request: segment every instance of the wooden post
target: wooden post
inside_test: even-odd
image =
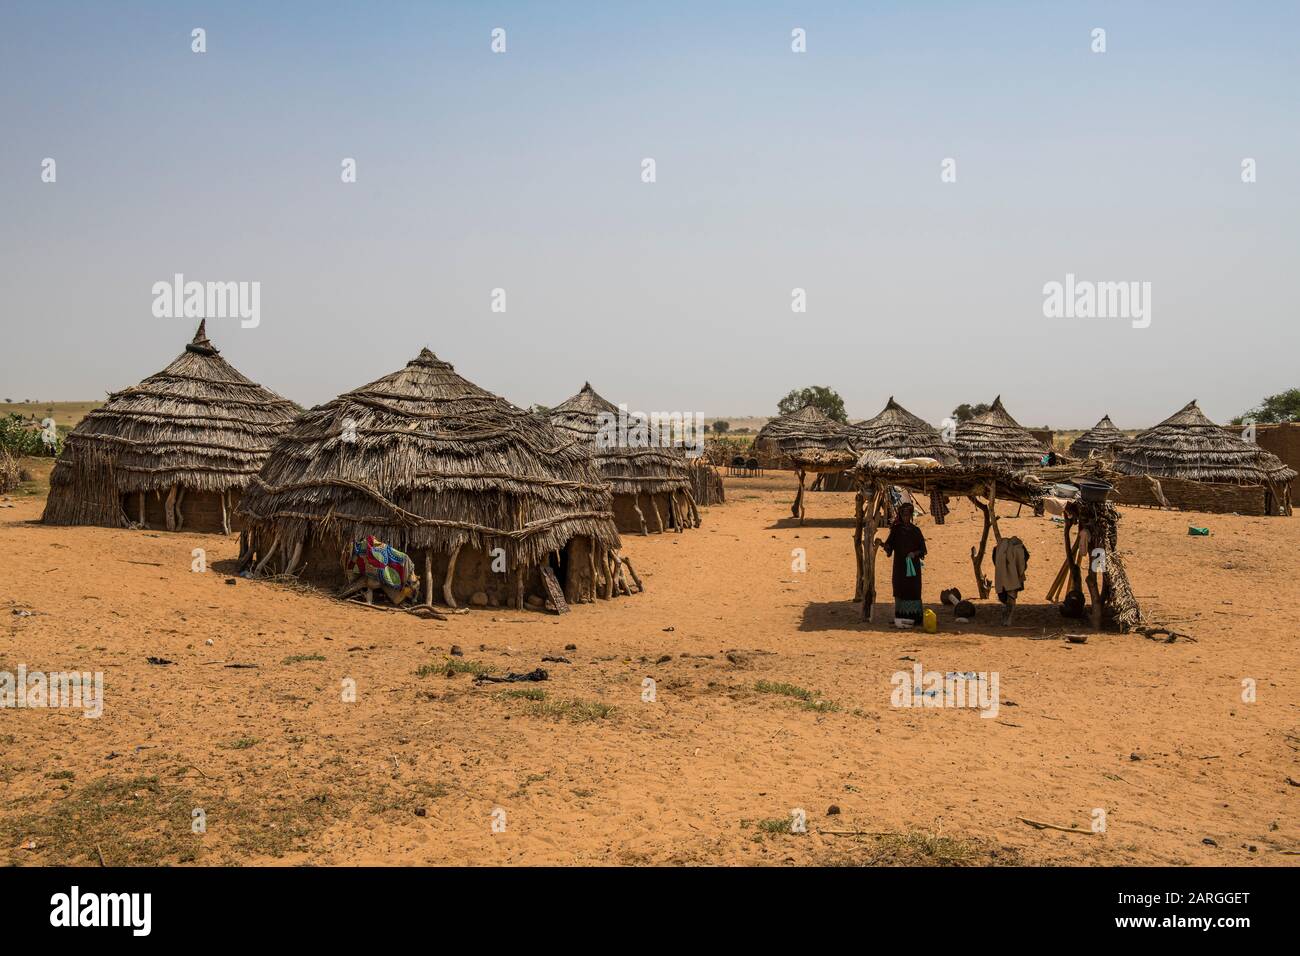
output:
[[[874,479],[871,483],[871,498],[866,514],[866,522],[863,541],[863,618],[869,623],[873,622],[876,591],[875,557],[877,549],[875,535],[877,528],[877,517],[880,504],[881,487]]]
[[[254,571],[254,575],[260,575],[271,559],[279,549],[281,541],[278,531],[270,547],[255,567]]]
[[[424,604],[432,609],[433,605],[433,586],[432,563],[432,547],[425,549],[424,563],[425,585],[424,591],[425,593]]]
[[[177,496],[174,508],[174,512],[177,532],[184,528],[184,522],[182,504],[185,496],[186,490],[184,486],[179,486],[179,490]]]
[[[644,592],[645,589],[642,581],[635,571],[628,557],[622,555],[621,560],[636,585],[639,592]]]
[[[299,540],[295,545],[293,550],[285,565],[284,574],[291,575],[297,567],[304,547],[305,537]]]
[[[638,490],[633,497],[633,501],[634,509],[639,521],[641,529],[641,533],[643,536],[648,534],[648,530],[644,514],[639,504],[640,491]]]
[[[177,488],[174,484],[170,488],[164,504],[164,513],[166,530],[171,531],[176,531],[174,511],[174,506],[177,492]]]
[[[653,510],[656,523],[657,533],[664,533],[664,525],[658,502],[655,495],[648,493],[648,497]]]
[[[971,558],[980,599],[987,599],[991,589],[991,583],[984,575],[982,571],[982,563],[985,555],[990,527],[990,519],[989,510],[973,493],[967,497],[983,514],[983,528],[978,549],[971,547]]]
[[[800,468],[797,472],[799,485],[797,495],[792,507],[792,517],[798,519],[800,525],[803,525],[804,509],[803,503],[805,486],[805,471]]]
[[[1064,533],[1065,551],[1065,558],[1060,569],[1046,595],[1046,599],[1050,602],[1057,602],[1060,591],[1069,577],[1071,569],[1077,562],[1077,540],[1072,541],[1070,535],[1072,521],[1068,513],[1065,517]]]
[[[859,488],[855,496],[855,529],[853,538],[856,563],[856,572],[854,601],[861,600],[863,596],[863,566],[864,562],[863,551],[864,519],[864,501],[862,492]]]
[[[450,554],[448,567],[442,589],[444,600],[447,606],[453,609],[457,608],[452,589],[454,574],[459,552],[461,548],[461,544],[457,544]]]
[[[227,491],[223,490],[220,494],[220,498],[222,518],[222,532],[227,535],[231,533],[229,518]]]

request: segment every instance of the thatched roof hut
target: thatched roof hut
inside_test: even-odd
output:
[[[825,447],[844,434],[844,427],[830,418],[815,405],[807,405],[797,411],[771,419],[760,429],[753,441],[753,449],[767,467],[779,467],[784,453]]]
[[[924,457],[932,458],[944,465],[958,465],[958,457],[952,444],[944,442],[939,432],[927,422],[905,409],[891,396],[883,410],[873,418],[848,427],[847,431],[850,444],[859,455],[869,451],[882,453],[901,459]]]
[[[1275,454],[1260,447],[1257,462],[1267,479],[1279,485],[1286,485],[1294,481],[1300,474]]]
[[[19,484],[19,470],[16,462],[6,449],[0,448],[0,493],[8,492]]]
[[[51,488],[42,520],[48,524],[126,526],[229,533],[240,492],[257,473],[277,438],[285,432],[299,410],[293,403],[245,377],[221,356],[206,336],[205,323],[201,321],[193,339],[170,365],[138,384],[109,395],[105,404],[89,413],[69,434],[51,475]]]
[[[670,444],[672,436],[660,436],[648,422],[641,431],[636,420],[628,422],[629,440],[625,441],[616,433],[621,409],[594,391],[588,382],[579,392],[550,410],[549,420],[560,431],[573,437],[592,457],[601,474],[611,486],[616,524],[620,532],[648,532],[699,526],[699,517],[693,499],[687,458],[684,451]]]
[[[441,581],[444,604],[537,606],[551,594],[549,568],[570,603],[612,596],[624,582],[609,490],[587,450],[573,436],[459,376],[451,366],[425,348],[403,368],[302,414],[278,443],[244,497],[241,509],[251,528],[241,561],[246,566],[325,581],[341,579],[341,555],[369,535],[406,553],[423,572],[426,604],[433,604],[433,582]]]
[[[989,410],[957,426],[954,442],[955,449],[962,464],[974,468],[999,468],[1012,469],[1036,466],[1048,451],[1007,412],[999,395],[994,400]]]
[[[1113,468],[1121,474],[1174,478],[1207,482],[1246,484],[1263,484],[1267,474],[1260,462],[1261,449],[1222,429],[1208,418],[1193,400],[1167,419],[1139,434],[1120,449]]]
[[[1125,439],[1124,435],[1112,422],[1109,415],[1105,415],[1095,426],[1081,434],[1070,446],[1071,454],[1080,458],[1088,458],[1094,453],[1101,457],[1112,457]]]

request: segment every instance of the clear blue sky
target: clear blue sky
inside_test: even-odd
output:
[[[559,402],[589,380],[608,397],[637,409],[768,415],[788,388],[823,383],[841,391],[854,418],[875,414],[890,394],[934,422],[961,401],[988,401],[997,391],[1025,424],[1089,425],[1107,411],[1121,427],[1149,425],[1194,398],[1221,420],[1300,380],[1300,315],[1295,288],[1300,245],[1300,3],[953,3],[22,3],[0,4],[0,396],[48,400],[97,398],[157,370],[179,351],[195,323],[152,316],[152,283],[172,277],[262,282],[261,326],[209,321],[211,338],[246,374],[307,405],[398,368],[426,344],[470,378],[520,404]],[[1121,319],[1044,319],[1042,286],[1070,272],[1084,279],[1152,282],[1152,326],[1142,330]],[[340,183],[342,158],[357,158],[358,183]],[[791,288],[807,289],[808,313],[790,312]],[[791,28],[807,30],[808,53],[790,52]],[[507,54],[489,51],[492,28],[507,29]],[[1258,183],[1240,182],[1242,158],[1257,159]],[[208,53],[190,52],[192,28],[206,28]],[[506,288],[508,312],[490,312],[491,289]],[[640,182],[641,158],[656,159],[658,182]],[[57,184],[40,182],[42,158],[57,160]],[[958,182],[940,183],[943,158],[957,159]],[[1092,28],[1107,30],[1107,53],[1090,52]]]

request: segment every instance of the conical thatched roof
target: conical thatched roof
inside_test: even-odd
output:
[[[847,428],[850,445],[859,454],[870,451],[883,453],[897,458],[930,457],[947,466],[958,465],[958,457],[952,445],[943,441],[939,432],[925,421],[902,407],[891,396],[883,410],[873,418]]]
[[[794,412],[771,419],[762,427],[755,437],[755,444],[766,441],[774,443],[789,437],[828,436],[840,435],[843,431],[843,426],[834,421],[817,407],[809,404]]]
[[[1088,458],[1093,451],[1102,456],[1114,456],[1118,445],[1125,440],[1122,432],[1114,424],[1106,414],[1095,426],[1079,436],[1070,446],[1071,454],[1081,458]]]
[[[826,455],[849,454],[849,449],[845,427],[831,419],[815,405],[807,405],[795,412],[769,420],[755,437],[753,445],[755,451],[785,459],[787,465],[790,460],[799,461]]]
[[[1009,415],[998,395],[989,410],[957,426],[954,445],[962,464],[971,467],[987,467],[1013,469],[1037,466],[1048,451]]]
[[[458,375],[452,366],[425,349],[403,368],[302,414],[275,448],[242,500],[241,511],[256,532],[272,531],[293,542],[310,531],[317,539],[338,542],[373,535],[405,551],[422,547],[445,553],[465,543],[481,551],[504,547],[510,567],[537,565],[575,536],[589,536],[610,549],[620,544],[612,519],[610,491],[586,450],[571,436]]]
[[[191,490],[220,492],[242,488],[256,475],[276,439],[284,433],[299,410],[292,402],[245,377],[224,359],[206,336],[205,323],[201,321],[193,339],[170,365],[136,385],[109,395],[105,404],[89,413],[69,434],[51,476],[51,489],[43,520],[55,524],[96,523],[115,525],[123,523],[120,497],[123,493],[169,489],[177,485]]]
[[[549,420],[557,428],[576,439],[580,447],[591,454],[604,479],[610,482],[614,494],[657,494],[662,492],[689,491],[691,486],[685,453],[680,449],[660,444],[660,436],[646,425],[647,444],[602,446],[599,436],[603,422],[617,421],[621,410],[594,391],[588,382],[579,392],[551,410]],[[633,419],[627,423],[630,430],[638,423]],[[606,425],[606,436],[611,437]]]
[[[1225,431],[1207,418],[1194,399],[1169,418],[1136,436],[1119,450],[1114,466],[1116,471],[1124,474],[1179,478],[1204,481],[1251,484],[1262,483],[1267,475],[1261,461],[1261,448]]]

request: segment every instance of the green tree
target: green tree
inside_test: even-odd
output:
[[[823,386],[812,386],[793,390],[778,402],[778,414],[783,415],[795,412],[808,405],[814,405],[831,419],[845,425],[848,421],[843,400],[833,389]]]
[[[981,403],[973,405],[967,403],[963,403],[956,407],[952,413],[952,417],[959,423],[968,421],[990,410],[990,405],[986,403]]]
[[[1300,388],[1292,388],[1277,394],[1267,396],[1258,407],[1250,410],[1232,420],[1232,424],[1242,424],[1245,419],[1250,419],[1259,424],[1294,422],[1300,422]]]
[[[711,424],[712,431],[716,434],[724,434],[728,432],[730,428],[729,422],[722,420],[716,420]]]

